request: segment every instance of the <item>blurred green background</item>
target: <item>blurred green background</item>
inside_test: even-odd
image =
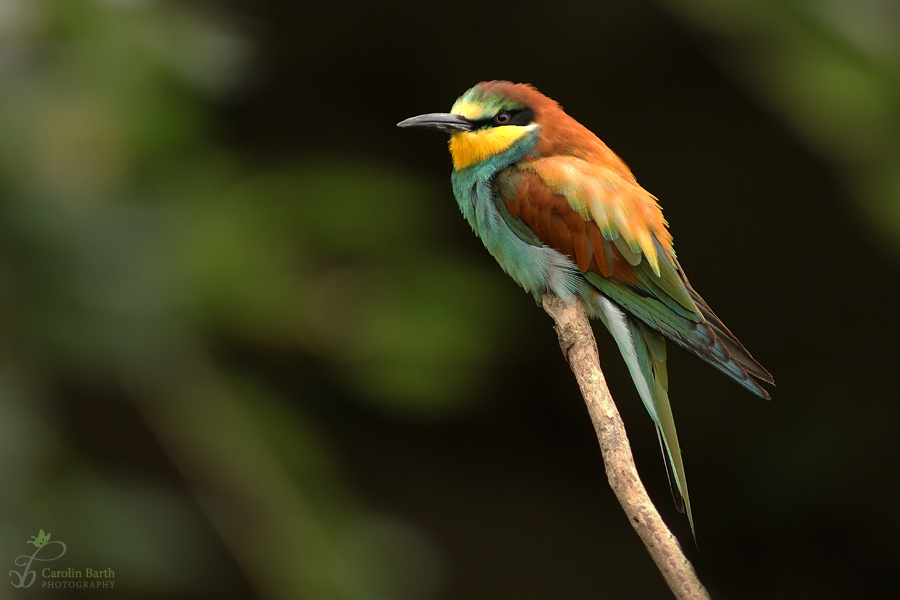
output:
[[[665,207],[681,261],[695,286],[778,381],[770,403],[762,402],[682,352],[670,356],[670,386],[692,489],[699,551],[671,501],[656,437],[613,343],[598,330],[605,372],[625,419],[644,481],[716,599],[894,599],[900,586],[898,323],[900,280],[900,4],[891,0],[654,0],[485,5],[468,0],[421,4],[348,2],[317,5],[288,1],[0,0],[0,563],[11,568],[40,528],[68,546],[58,567],[114,569],[115,590],[48,590],[0,585],[0,598],[172,598],[380,600],[668,598],[668,591],[607,487],[596,440],[547,316],[497,267],[458,213],[448,182],[450,163],[443,136],[397,130],[394,123],[414,114],[447,110],[458,95],[480,80],[501,78],[534,83],[615,149]]]

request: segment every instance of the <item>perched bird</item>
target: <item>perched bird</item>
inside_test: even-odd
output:
[[[773,383],[772,377],[748,352],[691,286],[675,256],[671,237],[656,198],[640,186],[626,164],[595,135],[563,111],[558,104],[529,85],[492,80],[475,85],[456,101],[450,113],[430,113],[404,120],[397,126],[435,129],[452,134],[449,143],[454,169],[451,178],[454,195],[465,218],[504,270],[537,299],[550,292],[568,303],[580,298],[590,316],[600,319],[615,339],[645,407],[655,423],[678,507],[686,512],[693,531],[693,521],[684,468],[668,394],[666,337],[761,397],[770,397],[757,381]]]

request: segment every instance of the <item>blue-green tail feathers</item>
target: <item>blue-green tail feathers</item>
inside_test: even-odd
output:
[[[619,347],[642,401],[655,424],[667,467],[667,472],[675,501],[680,510],[686,513],[693,533],[694,525],[685,472],[673,414],[668,396],[668,383],[666,365],[667,353],[664,337],[639,320],[629,315],[608,299],[599,295],[591,296],[597,315],[609,330]]]

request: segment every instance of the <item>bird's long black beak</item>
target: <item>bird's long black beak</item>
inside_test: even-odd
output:
[[[406,127],[434,129],[450,133],[455,133],[463,131],[473,131],[475,128],[469,120],[459,115],[448,113],[430,113],[409,118],[398,123],[398,127]]]

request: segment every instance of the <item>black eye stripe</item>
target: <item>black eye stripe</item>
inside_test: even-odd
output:
[[[515,111],[510,111],[510,119],[505,122],[504,125],[513,125],[524,126],[529,124],[534,119],[535,115],[534,111],[530,107]]]
[[[501,124],[495,122],[496,116],[477,120],[472,122],[475,129],[487,128],[488,127],[513,125],[522,126],[528,125],[534,118],[535,114],[533,110],[529,108],[515,109],[500,111],[509,114],[509,119]]]

